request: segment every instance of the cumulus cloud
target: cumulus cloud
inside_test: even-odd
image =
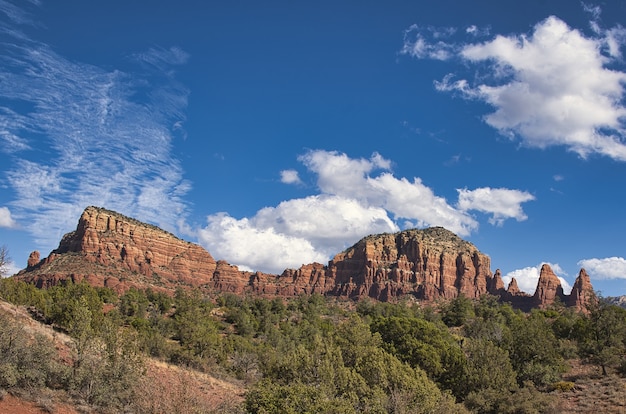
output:
[[[540,274],[541,268],[543,264],[548,264],[560,281],[565,294],[570,294],[572,287],[562,275],[567,275],[558,264],[554,264],[543,262],[536,266],[528,267],[512,271],[501,277],[506,287],[510,283],[512,278],[516,279],[519,289],[524,292],[533,295],[536,289]]]
[[[9,228],[13,228],[17,227],[17,224],[12,217],[9,208],[5,207],[0,207],[0,227]]]
[[[183,120],[189,91],[176,80],[172,65],[184,64],[188,56],[180,49],[153,49],[130,57],[136,71],[121,71],[68,60],[54,51],[46,44],[18,32],[18,25],[26,22],[20,13],[1,2],[0,9],[10,18],[0,19],[0,30],[7,34],[0,59],[0,96],[5,101],[17,101],[26,103],[20,109],[1,107],[0,138],[4,148],[11,144],[10,161],[3,165],[8,182],[17,197],[10,203],[12,209],[27,224],[24,228],[33,235],[40,249],[52,248],[64,233],[74,228],[81,211],[89,204],[104,206],[172,230],[188,207],[182,196],[189,191],[190,185],[184,178],[179,160],[172,155],[172,141]],[[41,153],[48,154],[42,162]]]
[[[281,180],[281,182],[287,184],[301,184],[302,182],[297,171],[295,170],[284,170],[280,172]]]
[[[626,161],[626,134],[624,96],[626,73],[609,68],[610,64],[621,56],[621,49],[626,43],[626,31],[620,26],[605,31],[596,23],[594,36],[586,36],[553,15],[536,24],[530,35],[523,34],[506,36],[499,35],[489,41],[477,43],[455,43],[432,39],[426,40],[425,31],[412,27],[416,33],[411,41],[406,40],[402,51],[416,58],[441,59],[444,55],[447,61],[455,58],[486,72],[478,75],[474,83],[450,73],[434,85],[439,91],[456,93],[465,98],[485,102],[496,110],[484,117],[485,122],[506,136],[519,140],[529,147],[544,148],[552,146],[563,146],[584,158],[592,154],[604,155],[619,161]]]
[[[268,207],[258,211],[256,215],[250,218],[236,219],[225,213],[214,214],[208,217],[208,226],[200,230],[198,235],[200,243],[206,246],[213,255],[245,268],[262,270],[274,273],[280,273],[287,268],[296,268],[307,263],[317,262],[326,263],[330,256],[348,247],[347,242],[353,243],[367,234],[399,231],[383,209],[364,207],[356,201],[335,196],[312,196],[307,198],[285,201],[274,207]]]
[[[464,209],[455,208],[418,179],[397,178],[391,173],[392,162],[375,152],[370,158],[354,159],[343,153],[321,150],[312,150],[297,158],[317,179],[319,194],[303,198],[284,201],[275,207],[267,207],[258,211],[253,217],[237,219],[223,213],[208,216],[208,226],[199,231],[199,241],[216,256],[243,267],[278,273],[289,267],[298,267],[304,263],[316,261],[324,263],[334,254],[348,247],[366,235],[399,231],[399,222],[404,228],[411,227],[442,226],[464,237],[478,228],[478,222],[466,211],[479,209],[492,215],[500,222],[506,219],[525,217],[519,204],[531,200],[521,192],[515,190],[497,189],[492,196],[483,195],[479,202],[463,202]],[[285,251],[289,246],[293,246],[295,255]]]
[[[528,218],[522,209],[521,204],[536,199],[533,195],[527,192],[502,188],[490,188],[486,187],[473,190],[461,189],[457,189],[459,196],[457,207],[462,211],[474,210],[490,214],[489,223],[496,225],[501,226],[507,218],[513,218],[519,221],[523,221]]]
[[[591,278],[599,280],[620,279],[626,279],[626,259],[619,257],[611,257],[600,259],[596,258],[580,260],[577,264],[587,271]]]

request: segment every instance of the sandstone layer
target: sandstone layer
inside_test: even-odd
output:
[[[543,266],[534,297],[521,292],[513,278],[506,291],[499,269],[493,274],[490,269],[490,258],[481,252],[471,243],[440,227],[368,236],[334,257],[327,265],[316,263],[304,265],[298,269],[287,269],[280,275],[241,271],[237,267],[222,260],[217,261],[201,246],[180,239],[170,233],[115,212],[96,207],[87,207],[80,218],[76,230],[65,235],[56,249],[42,260],[38,251],[31,253],[26,266],[16,277],[44,288],[67,280],[78,282],[84,280],[93,285],[110,287],[120,293],[134,287],[141,289],[150,288],[172,293],[179,287],[199,288],[208,294],[231,293],[242,295],[251,294],[272,297],[291,297],[303,294],[319,294],[354,299],[369,297],[383,301],[392,301],[409,295],[424,302],[461,296],[476,298],[488,293],[497,296],[519,308],[546,307],[558,300],[582,310],[594,292],[587,274],[582,268],[571,295],[564,295],[560,282],[548,265]]]
[[[95,207],[87,207],[80,218],[76,230],[65,235],[62,239],[57,249],[53,250],[48,257],[38,262],[39,252],[34,252],[30,255],[27,269],[17,274],[18,278],[34,283],[40,287],[47,287],[64,280],[80,281],[84,279],[93,285],[110,287],[118,291],[123,291],[133,287],[141,288],[145,285],[166,290],[173,290],[177,285],[199,287],[210,283],[216,268],[216,262],[210,254],[200,246],[180,239],[161,229],[111,211]]]

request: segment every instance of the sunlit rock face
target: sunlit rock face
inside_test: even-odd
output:
[[[102,208],[88,206],[80,217],[76,230],[65,235],[57,248],[41,261],[39,252],[31,253],[27,265],[16,277],[44,288],[69,280],[75,282],[86,281],[95,286],[105,286],[122,293],[130,288],[151,289],[172,293],[178,288],[198,288],[208,294],[232,293],[239,295],[253,294],[268,297],[290,297],[313,293],[352,299],[368,297],[383,301],[393,301],[408,296],[426,302],[463,296],[474,300],[485,294],[495,295],[519,308],[548,307],[558,300],[583,311],[593,294],[588,274],[582,269],[570,295],[564,295],[560,281],[548,265],[543,266],[535,294],[531,296],[521,292],[513,278],[506,291],[499,269],[493,275],[490,269],[490,259],[473,245],[444,228],[436,227],[420,230],[413,229],[391,234],[369,235],[334,257],[327,265],[316,263],[304,265],[298,269],[287,269],[280,275],[243,271],[223,260],[216,261],[202,246],[182,240],[159,228]]]
[[[122,292],[132,287],[153,287],[163,289],[175,289],[176,285],[195,286],[202,286],[210,283],[216,268],[216,262],[210,254],[200,246],[180,239],[165,231],[112,211],[95,207],[87,207],[82,214],[75,231],[66,234],[62,239],[57,249],[53,250],[50,255],[38,263],[34,263],[35,255],[31,254],[27,269],[19,273],[17,277],[43,287],[50,286],[64,280],[80,281],[84,279],[97,286],[106,286]]]
[[[470,243],[461,239],[453,233],[441,227],[434,227],[423,230],[407,230],[399,233],[368,236],[350,248],[334,257],[328,265],[329,278],[334,280],[333,294],[338,296],[357,297],[367,296],[381,300],[388,300],[409,294],[424,300],[433,300],[441,298],[455,298],[461,294],[469,298],[477,298],[489,291],[489,287],[493,285],[493,275],[490,270],[490,259]]]

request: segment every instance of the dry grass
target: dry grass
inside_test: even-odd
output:
[[[563,380],[574,383],[574,387],[569,391],[553,391],[559,400],[560,412],[577,414],[588,413],[601,414],[626,414],[626,379],[612,372],[606,376],[602,375],[599,367],[583,364],[579,360],[571,361],[571,371],[564,375]]]

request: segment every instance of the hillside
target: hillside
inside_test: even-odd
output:
[[[207,373],[201,372],[153,358],[144,358],[142,365],[143,373],[132,386],[141,387],[141,392],[135,398],[131,408],[134,412],[157,413],[172,412],[202,412],[225,413],[242,403],[246,388],[242,382],[233,377],[217,378]],[[85,402],[77,393],[64,390],[44,388],[33,394],[31,388],[7,387],[5,383],[0,389],[0,413],[23,414],[42,414],[52,412],[56,414],[75,414],[99,411]],[[43,344],[54,350],[50,356],[69,367],[76,356],[76,339],[61,331],[34,319],[24,306],[17,306],[0,299],[0,319],[5,322],[15,323],[20,327],[12,331],[14,338],[43,338]],[[3,340],[11,325],[4,323],[2,329],[4,335],[0,334],[0,356],[2,363],[6,363],[7,344]],[[5,378],[1,375],[0,382],[4,383]]]
[[[365,300],[356,303],[311,295],[284,301],[221,295],[212,303],[196,293],[179,293],[173,299],[159,293],[130,290],[118,297],[112,291],[83,284],[51,287],[44,291],[13,279],[0,280],[0,296],[25,305],[16,305],[0,300],[0,412],[23,413],[115,413],[123,409],[134,413],[199,412],[216,414],[285,412],[354,413],[370,410],[389,413],[466,412],[485,413],[515,412],[622,413],[626,408],[626,359],[626,311],[604,304],[587,316],[560,307],[524,314],[486,298],[474,301],[461,297],[433,309],[409,303],[394,304]],[[606,330],[623,345],[593,340],[598,327]]]

